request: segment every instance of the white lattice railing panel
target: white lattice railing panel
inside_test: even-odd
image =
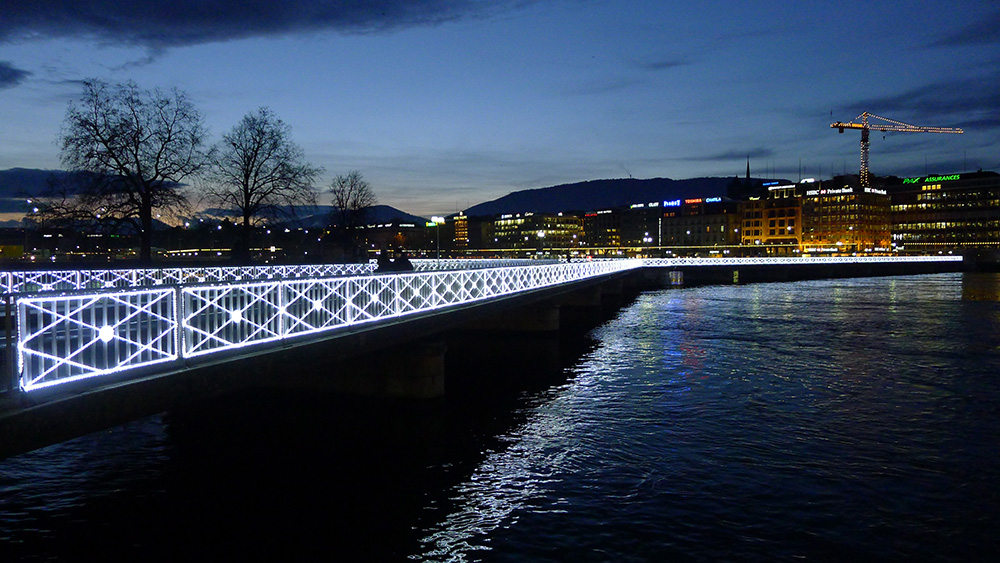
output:
[[[290,279],[260,282],[176,284],[156,289],[85,292],[54,296],[26,295],[18,299],[19,359],[22,389],[31,390],[66,381],[271,342],[289,338],[461,304],[639,267],[640,261],[623,261],[544,265],[384,275]],[[185,280],[232,274],[220,269],[185,270]],[[91,277],[100,284],[129,283],[124,276]],[[133,275],[152,284],[155,277],[137,269]],[[247,271],[244,275],[259,276],[262,272]]]
[[[376,266],[370,263],[229,267],[217,266],[182,268],[84,270],[48,271],[16,271],[0,272],[0,284],[4,293],[16,294],[93,289],[121,289],[197,283],[223,283],[347,276],[371,274]]]
[[[181,289],[183,350],[186,357],[194,357],[218,350],[239,348],[251,344],[275,340],[283,337],[282,322],[282,287],[277,283],[257,283],[187,287]]]
[[[348,278],[349,316],[351,322],[364,322],[394,316],[397,311],[397,293],[395,289],[395,276],[390,275],[365,277]]]
[[[439,294],[435,290],[434,281],[437,276],[433,274],[427,275],[401,275],[395,277],[398,293],[399,313],[404,314],[436,308],[441,301]]]
[[[518,267],[544,265],[558,263],[556,259],[481,259],[475,258],[445,259],[424,258],[426,259],[411,259],[414,271],[420,272],[435,271],[445,271],[469,269],[481,269],[511,267]]]
[[[799,256],[777,257],[732,257],[710,258],[643,258],[643,265],[648,267],[707,266],[773,265],[835,264],[893,263],[952,262],[963,261],[963,256],[945,255],[939,256]]]
[[[175,290],[163,289],[58,297],[25,297],[18,300],[18,322],[20,387],[28,391],[57,384],[178,359]]]
[[[349,298],[346,293],[349,283],[344,279],[324,279],[316,280],[291,281],[284,284],[285,292],[285,335],[305,334],[326,330],[350,324]]]

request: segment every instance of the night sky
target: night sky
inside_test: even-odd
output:
[[[325,169],[321,187],[334,175],[360,169],[383,203],[420,215],[450,213],[516,190],[598,178],[743,176],[748,155],[754,176],[825,177],[859,169],[859,131],[838,132],[828,126],[867,111],[912,124],[965,128],[964,135],[872,133],[871,167],[874,174],[905,176],[1000,168],[1000,10],[994,1],[666,2],[659,0],[550,0],[546,1],[404,0],[305,2],[289,0],[219,0],[41,1],[8,0],[0,12],[0,168],[61,168],[57,140],[68,102],[81,96],[83,79],[134,80],[143,88],[184,89],[204,116],[214,142],[248,112],[266,105],[288,123],[311,163]]]

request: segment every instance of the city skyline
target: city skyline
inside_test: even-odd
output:
[[[371,183],[381,203],[423,216],[447,214],[518,190],[600,178],[741,176],[749,157],[754,176],[800,177],[858,172],[858,131],[838,132],[828,126],[867,111],[917,125],[963,127],[964,135],[872,134],[871,167],[874,174],[906,176],[1000,168],[1000,99],[1000,12],[987,2],[839,3],[820,8],[780,2],[749,5],[725,1],[697,7],[667,7],[658,2],[600,0],[484,3],[433,1],[387,2],[332,8],[318,3],[270,2],[259,5],[216,3],[210,13],[194,2],[174,2],[168,8],[154,2],[13,3],[0,18],[0,168],[60,168],[57,139],[69,101],[80,98],[82,79],[133,80],[144,88],[184,89],[204,116],[214,143],[246,113],[266,105],[287,122],[310,163],[325,168],[321,189],[335,175],[358,169]]]

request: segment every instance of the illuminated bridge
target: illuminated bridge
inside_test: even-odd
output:
[[[227,366],[272,354],[302,353],[306,346],[341,346],[340,358],[378,351],[396,343],[415,340],[477,319],[568,296],[600,299],[600,286],[618,284],[640,272],[660,286],[679,283],[686,272],[720,270],[728,277],[749,267],[913,265],[954,263],[962,257],[787,258],[631,259],[560,262],[555,261],[415,260],[413,272],[381,274],[370,264],[98,270],[0,273],[4,301],[4,376],[0,382],[0,457],[147,414],[133,404],[149,404],[154,409],[239,379],[238,369]],[[195,384],[184,374],[207,373]],[[97,411],[111,411],[115,414],[95,417]]]

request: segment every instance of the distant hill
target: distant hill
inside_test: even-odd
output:
[[[634,204],[683,198],[716,197],[726,196],[727,188],[734,178],[705,177],[681,180],[665,178],[641,179],[607,179],[587,181],[513,192],[498,199],[476,205],[464,211],[467,216],[490,216],[499,214],[528,212],[551,213],[574,211],[591,211]]]
[[[0,170],[0,213],[16,213],[23,214],[28,211],[30,206],[25,202],[26,198],[41,196],[46,192],[50,180],[62,178],[71,173],[66,171],[17,168]],[[378,205],[373,208],[370,221],[376,223],[388,223],[398,218],[403,222],[423,223],[427,220],[386,205]],[[327,225],[327,217],[332,208],[331,206],[317,206],[309,209],[300,209],[298,213],[299,219],[297,223],[309,228]],[[217,210],[206,210],[207,215],[224,216]],[[18,226],[21,220],[10,220],[10,226]]]

